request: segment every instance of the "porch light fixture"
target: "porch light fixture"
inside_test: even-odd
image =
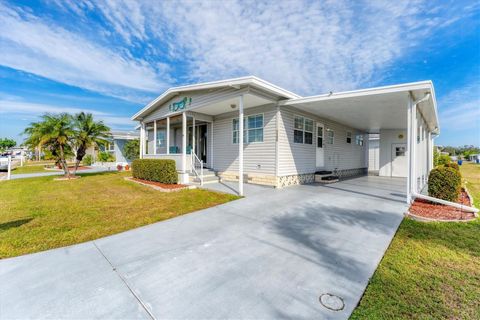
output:
[[[236,107],[236,104],[232,104],[229,106],[233,109],[237,108]]]

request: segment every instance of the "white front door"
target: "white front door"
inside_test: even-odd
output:
[[[324,142],[323,144],[324,136],[324,125],[320,123],[317,123],[316,142],[316,167],[319,168],[323,168],[324,166]]]
[[[391,165],[391,177],[407,177],[408,165],[407,160],[408,155],[407,148],[406,144],[392,144]]]

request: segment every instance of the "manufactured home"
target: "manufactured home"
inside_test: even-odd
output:
[[[406,178],[408,201],[412,192],[417,192],[425,185],[428,174],[433,165],[433,139],[440,132],[433,84],[429,81],[404,84],[344,92],[332,92],[322,95],[303,97],[258,78],[253,76],[171,88],[147,105],[131,118],[140,123],[140,158],[175,159],[181,183],[188,183],[191,175],[203,182],[204,172],[214,172],[220,179],[239,181],[239,194],[243,194],[243,182],[268,185],[280,188],[291,185],[315,182],[316,175],[329,174],[342,178],[367,174],[372,164],[379,176]],[[369,139],[373,134],[378,137],[376,152],[369,152]],[[379,159],[369,159],[373,153]]]

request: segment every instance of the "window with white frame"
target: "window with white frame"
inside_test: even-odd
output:
[[[113,151],[115,150],[115,146],[113,141],[110,141],[107,145],[107,151]]]
[[[313,139],[314,123],[312,119],[306,118],[302,116],[295,116],[294,119],[294,143],[311,144],[313,144]]]
[[[352,140],[352,132],[347,131],[346,134],[346,142],[349,144],[351,144]]]
[[[157,146],[160,147],[164,147],[166,144],[166,129],[157,129],[157,137],[156,142],[157,140]]]
[[[327,127],[326,131],[327,135],[326,139],[327,137],[327,143],[330,144],[334,144],[334,131],[332,129],[328,129]]]
[[[355,144],[361,146],[365,145],[364,144],[364,138],[363,134],[356,134],[355,139]]]
[[[244,117],[244,130],[243,135],[244,143],[263,142],[263,129],[264,121],[263,114],[256,115],[252,115]],[[232,126],[232,142],[235,144],[239,143],[239,119],[233,119]]]

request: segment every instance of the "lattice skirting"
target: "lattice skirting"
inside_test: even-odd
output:
[[[315,179],[315,175],[314,173],[310,173],[308,174],[291,175],[285,176],[277,177],[277,187],[280,188],[293,185],[313,183]]]

